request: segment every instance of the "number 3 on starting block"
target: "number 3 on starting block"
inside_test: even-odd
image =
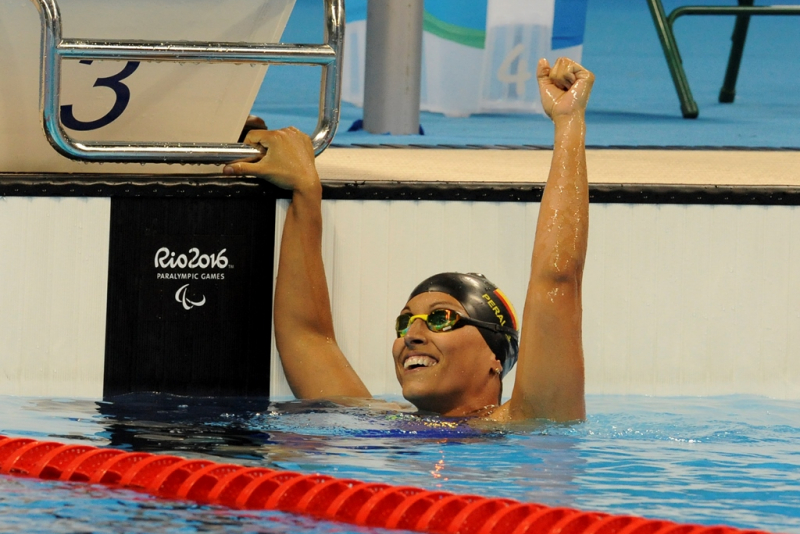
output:
[[[92,87],[105,87],[111,89],[115,96],[114,104],[106,114],[94,120],[84,121],[75,117],[73,110],[73,104],[62,105],[60,111],[60,120],[64,127],[77,131],[87,131],[96,130],[108,125],[121,116],[128,106],[131,96],[130,88],[123,82],[138,69],[140,63],[136,61],[128,61],[120,72],[111,76],[97,78]],[[93,60],[81,60],[79,64],[91,65]]]

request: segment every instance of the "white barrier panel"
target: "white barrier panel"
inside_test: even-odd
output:
[[[110,198],[48,198],[0,197],[0,333],[0,394],[83,397],[101,397],[103,388],[108,262]]]
[[[120,142],[131,141],[173,142],[236,142],[266,72],[266,66],[215,64],[96,61],[64,60],[62,74],[60,115],[69,135],[80,140]],[[278,43],[294,4],[294,0],[173,0],[168,1],[60,0],[64,39],[187,40],[210,42],[233,42]],[[199,168],[161,165],[106,165],[78,163],[61,156],[49,144],[42,130],[39,106],[41,25],[38,11],[31,0],[2,0],[0,6],[0,172],[144,172],[153,173],[198,172]]]

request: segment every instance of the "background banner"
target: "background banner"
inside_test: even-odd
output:
[[[425,2],[421,86],[421,109],[451,116],[465,116],[476,113],[530,113],[541,112],[535,75],[538,58],[545,57],[552,61],[563,55],[581,61],[587,0],[430,0]],[[362,106],[366,33],[366,0],[347,0],[347,41],[343,80],[343,100]]]

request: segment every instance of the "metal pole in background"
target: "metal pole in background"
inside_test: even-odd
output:
[[[395,135],[419,134],[420,86],[423,14],[423,0],[368,0],[364,93],[364,129],[372,133],[389,133]]]

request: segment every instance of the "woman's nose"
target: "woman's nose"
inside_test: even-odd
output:
[[[405,345],[409,346],[425,343],[426,339],[425,335],[428,330],[424,320],[420,319],[416,319],[410,324],[404,339]]]

